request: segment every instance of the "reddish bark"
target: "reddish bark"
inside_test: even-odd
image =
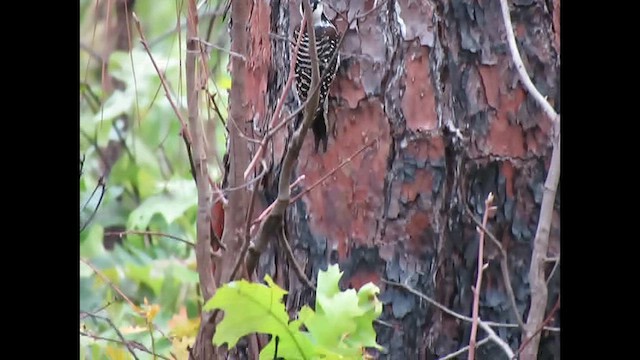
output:
[[[347,32],[341,51],[343,60],[331,93],[330,121],[332,128],[327,154],[315,155],[310,134],[301,151],[295,173],[306,176],[305,185],[310,185],[373,137],[380,141],[294,204],[288,212],[289,238],[296,256],[311,279],[328,263],[338,262],[345,273],[344,285],[359,286],[371,280],[379,285],[382,278],[403,282],[409,276],[416,289],[436,299],[456,311],[469,315],[477,260],[477,228],[463,210],[467,205],[479,219],[487,193],[493,191],[498,211],[488,224],[508,252],[511,277],[520,314],[524,315],[529,299],[526,277],[540,204],[541,191],[549,161],[551,124],[520,86],[508,52],[498,3],[489,1],[435,0],[390,0],[380,11],[355,22],[348,30],[344,19],[327,10],[341,32]],[[391,358],[439,358],[468,344],[470,326],[450,319],[410,295],[387,287],[381,296],[385,304],[382,318],[396,329],[378,328],[379,342],[387,347]],[[543,2],[515,1],[511,9],[517,38],[529,75],[553,105],[559,103],[559,0],[549,12]],[[485,320],[513,322],[494,244],[487,243],[486,256],[490,263],[481,292],[480,317]],[[276,280],[290,291],[288,304],[292,309],[313,299],[288,270],[280,253],[274,251],[261,257],[260,273],[278,274]],[[283,41],[271,39],[273,54],[288,54],[271,58],[267,95],[268,110],[274,107],[287,78],[290,48]],[[297,2],[272,1],[270,33],[287,34],[300,21]],[[374,6],[371,0],[332,1],[327,2],[349,20]],[[549,254],[556,254],[559,248],[559,210],[553,219]],[[516,348],[519,344],[519,331],[502,329],[497,333]],[[491,344],[478,348],[477,358],[495,358],[500,350]],[[281,157],[287,135],[283,133],[275,140],[274,169]],[[541,342],[541,358],[558,351],[553,342]],[[556,275],[550,285],[551,304],[559,290]],[[290,96],[287,105],[290,110],[298,107]],[[458,139],[454,131],[460,131],[465,140]],[[255,89],[262,89],[262,82],[256,80]],[[267,184],[278,184],[271,177]]]

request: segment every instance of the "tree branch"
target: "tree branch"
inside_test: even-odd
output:
[[[469,208],[467,203],[463,201],[464,202],[463,206],[464,210],[476,225],[480,229],[485,233],[498,249],[501,257],[500,264],[501,272],[504,284],[511,303],[511,307],[516,321],[521,329],[524,330],[524,324],[517,308],[515,297],[509,274],[508,259],[507,253],[495,236],[475,217]]]
[[[90,57],[96,60],[102,65],[105,61],[102,55],[97,52],[87,44],[82,41],[80,41],[80,49],[84,50]]]
[[[280,115],[282,109],[287,95],[292,86],[295,75],[295,65],[300,43],[306,27],[306,22],[302,20],[301,26],[291,58],[290,63],[290,71],[284,88],[268,127],[268,129],[272,129],[276,120],[279,119]],[[247,179],[252,169],[262,157],[268,141],[275,132],[269,131],[264,137],[261,142],[257,152],[244,173],[245,180]],[[282,125],[287,122],[281,122]]]
[[[113,289],[117,293],[122,297],[122,299],[126,301],[136,313],[140,313],[140,309],[125,295],[123,291],[110,281],[108,277],[105,275],[92,264],[88,261],[84,259],[80,258],[80,261],[92,269],[93,272],[97,275]]]
[[[456,318],[473,324],[473,319],[455,312],[451,310],[422,293],[415,290],[407,285],[392,281],[381,279],[382,282],[393,286],[399,287],[417,296],[433,305],[444,312]],[[515,324],[511,324],[497,323],[488,321],[484,322],[478,317],[477,322],[480,327],[487,332],[489,338],[494,342],[501,347],[504,352],[509,356],[509,358],[513,357],[513,352],[510,348],[491,328],[491,326],[498,327],[519,327]]]
[[[97,142],[97,138],[89,136],[87,132],[82,129],[80,129],[80,134],[86,138],[95,149],[102,162],[104,167],[103,169],[103,173],[106,177],[110,173],[112,164],[111,163],[104,153],[100,147]]]
[[[535,331],[533,336],[528,339],[527,341],[523,342],[516,354],[516,356],[522,352],[530,342],[533,338],[535,335],[536,337],[538,333],[543,330],[544,326],[548,324],[553,318],[553,316],[557,311],[560,307],[560,294],[553,308],[550,312],[547,317],[543,322],[541,326]]]
[[[194,243],[188,240],[169,234],[164,233],[162,232],[150,231],[128,230],[123,231],[119,231],[105,232],[104,235],[113,235],[117,236],[121,238],[126,235],[130,234],[135,235],[142,235],[159,236],[169,238],[186,244],[192,247],[196,247]]]
[[[261,223],[264,218],[269,215],[269,214],[275,205],[276,202],[274,201],[265,209],[263,211],[252,223],[252,225],[256,224]],[[301,175],[290,185],[290,189],[292,189],[299,183],[303,181],[306,177],[305,175]],[[293,199],[288,203],[292,205],[295,201]],[[253,226],[251,227],[251,231],[253,234]]]
[[[546,281],[547,286],[553,277],[556,271],[560,265],[560,256],[558,256],[558,257],[555,261],[555,263]]]
[[[384,279],[381,279],[382,282],[389,285],[401,288],[419,297],[447,314],[465,322],[472,323],[472,318],[458,313],[452,310],[441,304],[424,294],[416,290],[405,284],[397,282]],[[491,321],[481,321],[489,326],[493,327],[514,328],[518,328],[518,324],[503,323],[499,323]],[[561,330],[559,328],[551,327],[545,327],[544,330],[558,332]]]
[[[281,233],[278,238],[281,245],[284,249],[291,266],[301,282],[314,291],[316,291],[316,287],[308,278],[300,266],[295,259],[295,257],[286,236],[284,225],[281,225]]]
[[[475,358],[476,340],[479,315],[479,297],[481,289],[483,271],[487,268],[484,262],[484,236],[485,232],[479,228],[476,229],[479,235],[478,260],[477,261],[477,278],[475,286],[473,290],[474,296],[472,311],[472,319],[473,319],[470,337],[468,360],[474,360]],[[485,207],[482,226],[486,228],[489,215],[495,208],[491,206],[494,198],[493,193],[489,193],[485,201]]]
[[[500,347],[503,351],[510,359],[514,357],[514,353],[508,344],[498,336],[495,332],[487,323],[482,321],[478,318],[478,325],[487,333],[489,338]]]
[[[439,360],[444,360],[453,359],[462,354],[468,351],[470,347],[470,345],[468,345],[454,352],[444,356],[438,359]],[[477,348],[489,342],[492,339],[489,337],[485,337],[485,338],[477,342],[475,346]]]
[[[254,46],[251,42],[250,21],[253,11],[259,11],[257,6],[265,6],[255,4],[250,1],[235,1],[231,13],[232,22],[230,31],[232,40],[231,45],[231,50],[244,56],[248,61],[244,61],[237,57],[231,57],[230,61],[232,84],[229,94],[229,115],[227,119],[228,142],[227,151],[229,158],[225,176],[227,180],[223,192],[229,194],[228,205],[224,209],[224,229],[221,241],[229,248],[230,256],[223,256],[216,264],[215,277],[219,284],[230,281],[236,254],[240,252],[243,245],[243,237],[241,233],[246,221],[247,207],[250,200],[248,191],[232,191],[254,183],[255,178],[245,184],[243,176],[243,172],[250,160],[249,148],[246,136],[251,130],[248,120],[254,105],[248,97],[248,88],[247,75],[254,70],[249,64],[256,60],[254,52]],[[233,122],[232,126],[228,124]]]
[[[93,197],[98,188],[101,188],[100,198],[99,196],[98,202],[91,214],[85,223],[81,227],[79,232],[82,233],[93,219],[99,208],[103,199],[105,191],[105,187],[104,176],[101,176],[98,180],[98,182],[95,188],[83,207],[82,210],[87,206],[89,202]]]
[[[140,22],[135,12],[132,12],[132,16],[135,22],[137,30],[141,38],[141,42],[147,53],[159,77],[162,86],[165,91],[165,95],[182,126],[181,132],[190,162],[192,177],[196,179],[195,165],[193,160],[192,149],[192,141],[189,129],[185,120],[173,99],[165,78],[163,72],[161,72],[153,57],[146,39],[142,30]]]
[[[305,116],[302,124],[294,133],[290,144],[284,159],[278,185],[278,197],[273,209],[266,220],[259,229],[258,237],[256,242],[247,255],[246,266],[248,274],[252,274],[255,269],[260,255],[266,247],[270,235],[276,234],[277,227],[282,225],[282,221],[290,199],[290,190],[289,185],[294,163],[298,156],[308,129],[312,121],[319,102],[319,73],[315,34],[311,16],[312,12],[309,4],[309,0],[302,0],[305,16],[307,31],[309,38],[309,52],[311,63],[312,72],[310,88],[315,88],[305,109]]]
[[[250,244],[251,231],[251,227],[250,220],[252,218],[255,204],[255,200],[257,196],[257,191],[255,186],[252,192],[248,209],[245,221],[245,228],[244,241],[241,250],[236,259],[229,281],[235,280],[241,265],[243,261]],[[265,163],[263,159],[262,163],[263,171],[266,172],[267,168]]]
[[[198,199],[197,234],[196,251],[197,265],[203,297],[205,302],[215,293],[215,283],[211,269],[211,258],[209,249],[210,243],[210,215],[209,206],[210,190],[208,180],[208,169],[203,141],[204,137],[199,121],[199,87],[197,83],[197,58],[201,51],[197,30],[198,22],[198,17],[195,0],[190,0],[188,4],[187,25],[187,46],[185,66],[186,72],[187,99],[189,118],[189,127],[193,133],[192,141],[196,172],[196,179]]]
[[[201,290],[204,302],[208,301],[214,294],[216,290],[216,285],[212,271],[212,259],[210,251],[211,244],[210,239],[211,234],[210,227],[210,192],[208,169],[204,139],[203,128],[200,123],[198,103],[200,86],[197,81],[198,77],[197,60],[203,49],[198,38],[198,15],[195,0],[189,0],[187,4],[187,36],[185,69],[186,73],[187,101],[189,120],[189,127],[193,133],[192,141],[194,160],[194,177],[197,187],[198,200],[196,256],[197,268]],[[196,351],[200,359],[212,358],[215,353],[211,340],[213,336],[214,328],[208,320],[209,313],[203,312],[201,316],[201,323],[195,345]]]
[[[516,43],[507,0],[500,0],[501,11],[512,61],[515,65],[520,78],[526,90],[536,101],[551,120],[554,127],[552,136],[553,148],[550,166],[544,185],[544,189],[538,224],[534,240],[529,276],[529,281],[531,288],[531,305],[524,331],[522,335],[522,342],[531,341],[531,345],[522,352],[522,360],[535,360],[537,356],[540,337],[534,334],[542,322],[548,299],[548,291],[544,273],[544,262],[548,249],[549,235],[557,187],[560,175],[560,116],[547,101],[533,84],[526,71]]]
[[[363,146],[358,150],[347,158],[345,159],[338,165],[333,169],[324,175],[319,179],[308,187],[303,191],[292,198],[291,201],[292,204],[301,198],[312,190],[318,186],[324,181],[331,176],[338,170],[345,166],[347,164],[351,162],[352,160],[366,149],[374,144],[379,140],[376,138],[371,141]]]
[[[508,5],[507,0],[500,0],[502,15],[505,27],[507,40],[511,54],[511,57],[521,80],[525,88],[536,101],[551,120],[555,121],[559,121],[559,116],[548,102],[544,96],[540,93],[532,82],[527,73],[518,49],[516,43]]]
[[[305,195],[321,184],[324,181],[338,170],[346,165],[352,161],[354,157],[358,155],[363,151],[378,141],[378,137],[363,146],[358,150],[340,163],[340,164],[324,175],[319,179],[300,193],[296,195],[290,200],[289,204],[293,204]],[[255,224],[261,222],[264,217],[270,212],[275,204],[275,202],[267,207],[251,224]],[[303,179],[304,175],[300,176],[290,187],[291,190],[297,183]]]
[[[305,16],[303,17],[301,27],[291,59],[289,77],[270,123],[269,129],[272,129],[274,122],[278,119],[286,96],[292,85],[293,78],[295,74],[295,63],[300,40],[307,25]],[[270,138],[284,125],[290,120],[294,118],[298,113],[307,107],[313,97],[307,97],[306,101],[297,109],[264,136],[258,151],[245,171],[244,175],[245,179],[249,176],[250,171],[256,166],[257,160],[263,156],[265,146]],[[349,29],[354,21],[361,19],[382,7],[389,0],[383,0],[371,9],[361,14],[357,14],[351,21],[347,21],[348,23],[347,29]],[[316,93],[321,85],[319,81],[314,88],[312,83],[310,94]],[[340,49],[347,32],[345,31],[341,36],[339,43],[338,41],[337,49]],[[336,51],[328,63],[332,63],[337,56],[339,52]],[[332,69],[327,68],[321,75],[322,78]],[[270,33],[271,37],[279,39],[278,35]],[[289,37],[282,37],[281,40],[285,41],[289,41]],[[343,15],[336,11],[338,15],[344,18]],[[334,10],[334,8],[329,6]]]
[[[300,108],[305,108],[305,117],[301,125],[294,133],[290,144],[284,159],[278,185],[278,199],[273,204],[273,209],[269,215],[276,217],[272,219],[267,218],[262,224],[258,233],[257,239],[254,245],[250,250],[247,259],[247,269],[251,274],[257,263],[259,256],[267,246],[270,234],[277,234],[277,226],[283,224],[276,219],[283,216],[289,203],[290,191],[288,185],[290,181],[293,168],[293,162],[297,158],[308,129],[313,119],[313,113],[311,113],[317,106],[318,102],[320,83],[318,75],[318,57],[315,42],[315,31],[309,31],[309,55],[311,59],[311,84],[309,88],[312,89],[311,94]],[[313,29],[311,16],[308,5],[308,0],[302,2],[305,13],[303,20],[306,21],[306,28]],[[365,13],[357,16],[352,19],[349,25],[354,21],[363,17],[380,8],[388,0],[385,0]],[[299,108],[285,120],[279,126],[291,119],[301,110]],[[342,35],[337,47],[340,48],[347,32],[345,31]],[[339,55],[337,51],[329,62],[330,63]],[[331,70],[326,68],[325,72]],[[250,166],[246,171],[250,171]],[[323,73],[322,76],[327,75]]]
[[[187,26],[187,22],[183,21],[165,32],[157,37],[149,41],[149,47],[153,47],[165,40],[181,29],[185,28]],[[216,9],[215,10],[203,12],[200,16],[199,15],[200,19],[210,18],[213,20],[215,20],[217,16],[221,15],[222,13],[220,10]]]
[[[119,330],[108,317],[104,317],[93,313],[80,311],[80,316],[81,318],[88,316],[95,319],[99,319],[105,321],[112,328],[113,328],[116,334],[121,341],[119,343],[123,344],[136,360],[139,359],[138,358],[133,350],[133,348],[129,341],[127,341]],[[111,340],[116,342],[118,340]]]
[[[148,349],[142,344],[136,341],[131,341],[125,340],[124,342],[120,340],[108,338],[92,334],[86,332],[80,331],[80,335],[91,338],[95,340],[101,340],[125,345],[128,347],[130,346],[134,348],[149,354],[155,356],[164,360],[172,360],[164,355],[157,354]],[[137,359],[137,358],[134,354],[134,358]]]

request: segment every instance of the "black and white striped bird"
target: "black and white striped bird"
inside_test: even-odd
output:
[[[320,79],[319,100],[318,107],[312,125],[315,141],[315,152],[317,153],[321,140],[323,145],[323,152],[327,151],[328,135],[328,106],[327,95],[337,72],[340,61],[338,51],[339,34],[336,28],[328,19],[324,13],[322,3],[318,0],[310,0],[316,43]],[[309,42],[308,31],[306,27],[298,51],[295,65],[296,87],[296,94],[300,104],[305,102],[309,94],[312,74],[309,50]],[[293,52],[300,29],[299,23],[294,30],[294,38],[291,48]],[[301,112],[296,121],[295,127],[299,127],[304,116]],[[301,2],[300,7],[300,13],[304,18],[304,10]]]

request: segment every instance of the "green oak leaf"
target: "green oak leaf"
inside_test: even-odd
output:
[[[227,343],[229,347],[235,346],[239,339],[244,336],[253,333],[270,334],[274,339],[277,335],[279,339],[278,354],[288,359],[311,359],[313,355],[313,347],[307,336],[299,330],[300,321],[289,322],[288,315],[282,301],[283,297],[287,292],[275,284],[268,274],[265,278],[267,285],[252,283],[243,280],[231,282],[218,289],[216,293],[204,306],[204,310],[210,311],[214,309],[222,309],[225,313],[224,318],[218,325],[212,342],[217,346]]]

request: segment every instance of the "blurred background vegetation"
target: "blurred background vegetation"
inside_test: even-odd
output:
[[[119,0],[80,0],[80,265],[80,359],[134,359],[122,340],[135,341],[147,349],[168,358],[187,359],[186,346],[192,344],[197,332],[200,303],[194,250],[196,211],[197,196],[179,121],[166,97],[158,75],[141,43],[132,14],[136,14],[150,47],[152,56],[165,75],[174,100],[186,118],[186,88],[184,72],[186,7],[185,1]],[[229,48],[227,24],[218,14],[221,1],[200,1],[199,6],[201,36],[213,45],[208,64],[209,71],[208,90],[214,96],[222,116],[226,117],[227,93],[231,83],[227,70],[228,53],[218,50]],[[219,180],[226,133],[210,102],[202,96],[201,115],[207,136],[210,174],[213,182]],[[141,350],[133,350],[139,359],[155,358]]]

